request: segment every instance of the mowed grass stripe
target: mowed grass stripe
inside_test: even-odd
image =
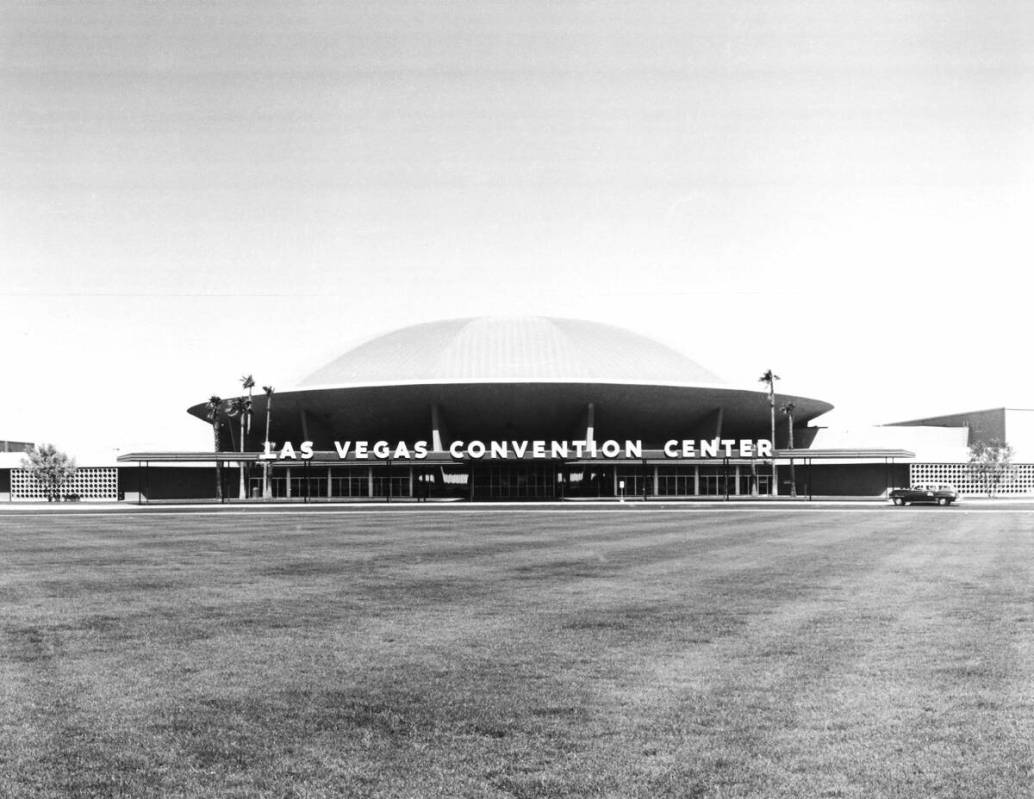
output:
[[[1029,533],[1020,524],[924,514],[814,516],[720,512],[705,516],[577,519],[531,515],[505,520],[267,518],[244,525],[239,517],[96,523],[3,528],[0,540],[13,559],[0,563],[4,602],[3,699],[11,712],[0,727],[0,752],[13,767],[0,771],[0,791],[16,795],[78,795],[540,796],[1019,795],[1030,783],[1030,762],[1020,757],[1030,732],[1017,715],[994,727],[995,708],[1029,709],[1029,622],[1017,609],[1030,604]],[[1009,644],[993,662],[950,661],[955,652],[979,652],[984,640]],[[907,741],[921,732],[941,748],[930,756]],[[930,715],[919,701],[946,694],[955,698]],[[974,755],[968,772],[952,757]]]
[[[945,613],[945,579],[959,568],[976,571],[986,579],[980,602],[995,591],[986,581],[1001,572],[983,569],[980,556],[973,562],[954,560],[947,569],[939,542],[916,540],[887,555],[877,569],[858,572],[855,579],[831,582],[821,589],[835,588],[843,603],[834,606],[820,593],[776,605],[766,619],[756,621],[707,652],[675,652],[665,662],[654,662],[651,677],[627,690],[637,698],[644,738],[661,722],[663,729],[689,725],[678,738],[684,743],[674,752],[653,745],[649,751],[664,764],[657,775],[669,787],[698,773],[723,773],[724,795],[743,791],[766,796],[858,795],[928,796],[931,784],[958,796],[1000,796],[1030,776],[1030,748],[1023,737],[1013,734],[996,707],[970,723],[965,707],[953,723],[951,702],[943,701],[946,690],[967,695],[984,683],[976,673],[974,685],[942,684],[941,676],[952,671],[945,663],[966,653],[965,642],[986,637],[981,625],[960,626],[935,615],[936,630],[929,633],[930,616],[915,629],[915,608],[929,605]],[[1000,688],[1015,701],[1029,692],[1029,668],[1016,663],[998,672],[1012,674],[1012,684]],[[961,657],[1007,658],[1016,646],[995,647],[988,654],[982,645]],[[1028,727],[1027,700],[1007,714]],[[1014,643],[1028,639],[1011,618],[1006,624]],[[967,752],[994,746],[992,759],[969,759]],[[998,733],[979,743],[983,723]],[[929,740],[914,738],[932,720]],[[925,643],[932,646],[925,653],[911,647]],[[657,711],[664,704],[672,708],[667,715]],[[961,533],[968,542],[976,529]],[[982,553],[1002,551],[997,547],[986,547]]]

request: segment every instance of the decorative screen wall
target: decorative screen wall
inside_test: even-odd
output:
[[[952,485],[964,495],[987,495],[988,490],[983,478],[974,472],[969,463],[919,463],[910,465],[910,479],[912,485],[932,483]],[[1011,496],[1034,495],[1034,464],[1011,464],[993,490],[995,496]]]
[[[76,496],[81,500],[101,500],[116,501],[118,497],[118,469],[114,467],[80,467],[72,478],[60,490],[61,497]],[[11,469],[11,499],[15,501],[20,500],[47,500],[47,492],[30,474],[27,469]]]

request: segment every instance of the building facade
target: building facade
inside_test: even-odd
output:
[[[777,434],[772,442],[772,402],[762,386],[732,387],[686,356],[645,337],[613,326],[579,320],[468,318],[410,326],[374,338],[347,351],[288,390],[250,397],[251,416],[239,415],[231,402],[194,405],[187,412],[219,431],[219,452],[144,452],[120,456],[118,466],[81,469],[79,498],[143,502],[209,499],[296,501],[686,499],[703,497],[884,495],[891,487],[919,483],[952,483],[968,494],[982,493],[968,464],[970,443],[998,437],[1013,442],[1018,457],[995,493],[1015,496],[1034,495],[1034,411],[1002,408],[854,429],[822,427],[820,417],[834,407],[824,400],[780,394],[776,397]],[[32,500],[40,497],[27,475],[13,462],[0,469],[0,498]]]

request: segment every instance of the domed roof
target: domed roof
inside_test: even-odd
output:
[[[541,317],[519,318],[482,317],[439,321],[402,328],[359,345],[302,380],[300,387],[465,382],[613,382],[686,386],[720,386],[724,384],[718,377],[674,350],[648,338],[614,326],[586,321]]]

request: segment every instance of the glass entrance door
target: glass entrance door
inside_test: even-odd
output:
[[[484,500],[506,500],[551,499],[556,497],[556,466],[552,463],[511,463],[491,462],[472,465],[472,498]]]

